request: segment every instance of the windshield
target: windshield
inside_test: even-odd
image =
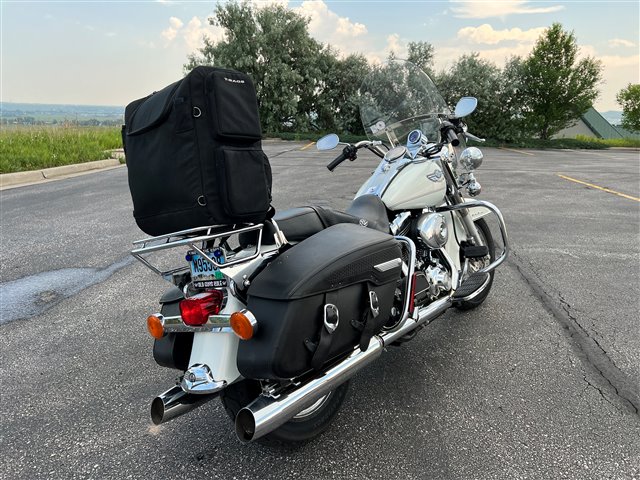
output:
[[[382,140],[394,146],[405,142],[408,133],[415,129],[420,129],[429,141],[439,142],[439,115],[451,113],[431,79],[422,70],[412,63],[404,60],[395,60],[374,67],[372,72],[364,79],[359,92],[359,103],[361,119],[366,133],[370,140]]]

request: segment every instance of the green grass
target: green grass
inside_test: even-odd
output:
[[[472,141],[467,142],[469,146],[505,147],[517,148],[540,149],[603,149],[610,148],[606,144],[594,141],[568,138],[545,140],[537,139],[522,139],[515,141],[507,142],[503,142],[487,139],[486,143],[479,144]]]
[[[106,127],[3,127],[0,131],[0,173],[5,173],[25,171],[104,159],[109,158],[108,150],[122,147],[120,128]]]
[[[508,147],[517,148],[544,149],[606,149],[612,147],[619,147],[640,148],[640,140],[628,138],[622,139],[600,139],[579,135],[575,138],[567,138],[546,140],[536,139],[522,139],[517,141],[507,142],[503,142],[487,139],[486,143],[479,144],[472,141],[467,142],[471,146]]]
[[[586,137],[586,136],[579,135],[575,138],[578,140],[588,142],[593,142],[605,145],[607,147],[621,147],[636,148],[640,148],[640,139],[632,138],[610,139],[598,139]]]

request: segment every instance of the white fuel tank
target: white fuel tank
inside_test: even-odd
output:
[[[436,160],[427,160],[422,162],[414,162],[410,163],[400,170],[384,191],[381,198],[387,208],[393,211],[398,210],[419,209],[431,206],[439,205],[443,202],[446,192],[446,181],[441,167]]]

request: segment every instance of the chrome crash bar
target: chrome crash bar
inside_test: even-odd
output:
[[[497,217],[499,226],[501,233],[503,245],[503,250],[498,258],[476,273],[488,273],[494,270],[504,262],[508,256],[509,252],[509,244],[507,231],[503,216],[498,208],[490,202],[479,200],[470,200],[462,204],[448,205],[436,208],[436,212],[446,212],[472,208],[486,208]]]

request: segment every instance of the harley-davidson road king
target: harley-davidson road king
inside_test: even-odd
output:
[[[464,311],[478,307],[489,295],[495,270],[508,256],[507,231],[500,211],[492,203],[464,197],[476,197],[482,190],[474,175],[484,158],[479,148],[464,148],[466,139],[481,140],[469,133],[463,119],[476,109],[476,98],[462,97],[452,114],[430,78],[410,62],[395,61],[378,67],[365,79],[359,92],[361,117],[368,139],[354,144],[342,144],[334,133],[317,140],[319,151],[342,147],[342,152],[327,167],[331,172],[346,160],[354,161],[362,148],[381,158],[379,165],[357,193],[346,213],[313,205],[278,212],[261,222],[197,227],[136,241],[132,255],[174,285],[161,299],[161,312],[148,316],[147,328],[155,340],[153,352],[157,364],[181,371],[176,384],[151,402],[151,419],[156,424],[164,423],[218,396],[242,441],[287,444],[302,443],[325,431],[341,407],[352,376],[380,356],[387,347],[412,340],[420,330],[452,306]],[[179,251],[181,264],[162,269],[150,257]],[[501,238],[501,247],[495,244],[485,217],[494,216]],[[230,80],[226,72],[220,88],[242,88],[245,80]],[[193,106],[195,122],[202,110]]]

